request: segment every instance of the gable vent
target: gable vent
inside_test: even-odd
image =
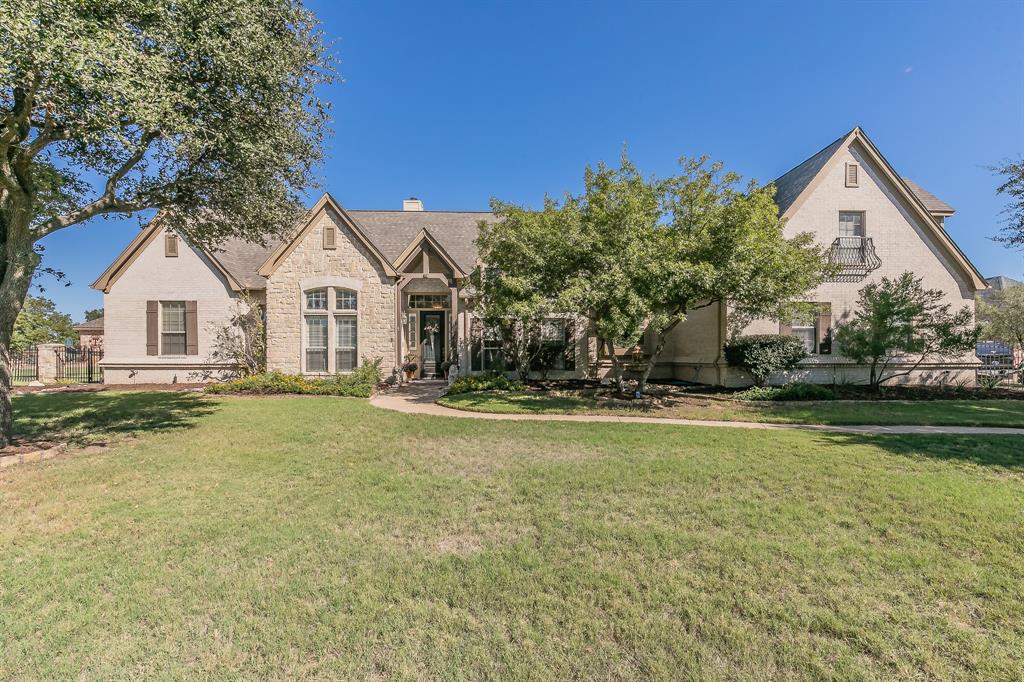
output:
[[[323,230],[323,249],[336,249],[336,228],[333,226],[325,226]]]
[[[165,234],[165,240],[164,244],[165,248],[165,257],[178,257],[178,239],[176,235],[169,233]]]
[[[859,165],[854,163],[848,163],[846,166],[846,187],[858,187],[859,177]]]

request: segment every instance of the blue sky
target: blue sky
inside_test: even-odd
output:
[[[491,196],[536,205],[545,194],[579,190],[584,165],[617,159],[623,143],[645,173],[672,174],[678,156],[709,153],[743,175],[771,180],[853,127],[860,124],[898,170],[958,209],[947,230],[984,274],[1024,277],[1024,256],[992,242],[1004,203],[986,166],[1024,153],[1024,2],[904,3],[443,3],[329,2],[311,2],[340,58],[343,80],[323,94],[334,106],[334,134],[328,142],[322,186],[350,208],[400,208],[403,197],[418,195],[429,209],[484,210]],[[56,233],[45,240],[45,263],[68,273],[70,288],[44,278],[40,282],[61,309],[79,320],[84,309],[102,305],[102,294],[87,287],[136,233],[139,220],[105,220]]]

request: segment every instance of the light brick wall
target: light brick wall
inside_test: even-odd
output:
[[[848,149],[842,150],[803,204],[798,207],[786,224],[785,234],[791,237],[801,232],[812,232],[820,244],[828,247],[839,234],[839,211],[863,211],[865,215],[865,235],[871,239],[882,266],[858,281],[826,282],[807,295],[806,301],[831,302],[833,325],[848,319],[856,309],[860,289],[868,283],[886,277],[893,278],[909,270],[922,279],[924,287],[945,291],[945,301],[956,310],[966,305],[973,311],[975,291],[969,277],[932,235],[930,229],[885,177],[880,169],[854,144]],[[792,377],[831,382],[837,371],[841,380],[858,380],[862,372],[813,366],[823,363],[830,365],[843,359],[840,354],[812,357],[804,363],[808,366]],[[915,374],[914,380],[933,382],[962,379],[971,372],[932,370]],[[756,320],[743,330],[744,334],[779,333],[778,320]],[[860,164],[859,187],[845,187],[845,170],[847,162]],[[973,352],[956,360],[960,362],[974,362]]]
[[[278,266],[267,282],[268,369],[296,374],[302,371],[303,329],[301,280],[331,277],[354,278],[361,283],[358,300],[358,352],[361,358],[383,358],[382,369],[387,377],[396,365],[395,334],[395,285],[375,257],[344,225],[332,212],[325,210],[295,248]],[[323,227],[327,223],[337,227],[336,249],[323,249]]]
[[[102,363],[105,383],[189,382],[211,378],[199,376],[218,366],[207,364],[216,328],[228,325],[237,298],[225,280],[203,254],[180,241],[178,257],[165,257],[164,252],[164,238],[161,230],[118,279],[104,297],[104,359]],[[167,301],[197,300],[198,330],[198,356],[148,356],[146,349],[146,304],[148,300]]]

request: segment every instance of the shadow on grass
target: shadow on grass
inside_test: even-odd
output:
[[[15,437],[26,439],[66,442],[80,445],[102,443],[115,437],[144,432],[150,433],[190,427],[201,417],[216,410],[214,402],[200,393],[188,392],[104,392],[36,394],[18,396],[13,400]]]
[[[822,437],[822,443],[868,445],[882,449],[892,454],[913,458],[926,458],[949,462],[960,462],[988,468],[1000,469],[1017,474],[1024,474],[1024,436],[1010,435],[938,435],[910,434],[906,435],[852,434],[834,434]]]

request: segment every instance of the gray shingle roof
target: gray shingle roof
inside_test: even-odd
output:
[[[435,238],[465,273],[475,268],[477,254],[475,243],[480,220],[494,221],[494,216],[491,212],[345,210],[349,216],[383,255],[393,263],[424,228]],[[243,287],[256,290],[265,288],[266,280],[256,272],[281,242],[280,238],[270,241],[265,246],[233,238],[223,243],[212,255]]]
[[[273,238],[264,245],[257,244],[238,239],[232,239],[223,243],[212,255],[239,283],[244,288],[257,290],[266,288],[266,279],[258,274],[258,270],[270,255],[281,243],[281,239]]]
[[[775,201],[779,208],[780,215],[786,211],[820,171],[850,133],[846,133],[774,181],[776,188]]]
[[[902,177],[902,179],[930,213],[954,213],[955,209],[953,207],[941,200],[906,177]]]
[[[377,248],[393,263],[424,228],[430,233],[456,262],[463,271],[467,273],[475,267],[477,255],[475,241],[480,220],[493,221],[495,216],[489,212],[411,211],[391,211],[347,210],[349,215]]]
[[[997,291],[1013,288],[1019,286],[1024,286],[1024,282],[1005,276],[993,276],[985,278],[987,283],[990,285],[990,289],[978,291],[976,297],[987,302],[991,303]]]

